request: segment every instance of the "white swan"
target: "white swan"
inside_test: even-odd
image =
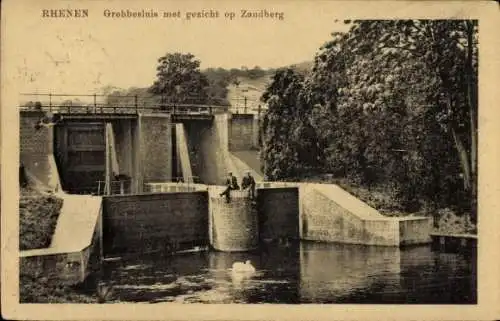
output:
[[[248,260],[244,263],[240,262],[235,262],[232,267],[232,272],[235,273],[255,273],[256,270],[254,266],[252,265],[250,260]]]

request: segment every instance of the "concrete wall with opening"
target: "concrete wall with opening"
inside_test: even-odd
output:
[[[176,247],[199,245],[206,245],[208,241],[208,194],[206,191],[188,192],[165,193],[103,197],[103,240],[105,256],[119,256],[152,252],[166,253]]]

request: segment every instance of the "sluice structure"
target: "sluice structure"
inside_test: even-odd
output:
[[[235,115],[208,107],[200,113],[199,106],[191,106],[191,112],[140,111],[121,108],[121,112],[85,113],[63,108],[59,111],[63,120],[53,127],[38,127],[43,111],[20,110],[20,161],[30,184],[48,190],[60,192],[66,203],[58,220],[54,237],[56,241],[51,248],[20,252],[21,260],[37,266],[36,273],[42,275],[50,274],[48,267],[74,269],[66,273],[71,280],[81,281],[92,270],[90,262],[148,253],[172,254],[182,250],[211,248],[221,252],[245,252],[258,248],[259,244],[287,240],[301,240],[397,247],[430,242],[431,219],[413,216],[402,218],[386,217],[338,186],[331,184],[265,182],[258,169],[259,157],[256,149],[258,122],[253,115]],[[240,181],[249,171],[256,181],[256,199],[250,199],[247,191],[231,191],[229,201],[221,194],[229,171]],[[67,205],[79,201],[88,205]]]
[[[211,193],[210,197],[209,214],[210,243],[214,250],[231,252],[248,251],[257,248],[259,243],[259,231],[258,227],[259,223],[257,210],[254,201],[248,197],[248,192],[244,191],[232,191],[228,202],[225,197],[221,197],[219,193]]]

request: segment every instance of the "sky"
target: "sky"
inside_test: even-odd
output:
[[[265,2],[254,1],[248,5],[234,5],[238,2],[167,2],[97,1],[81,3],[71,4],[71,8],[88,8],[90,17],[83,19],[54,19],[41,18],[41,6],[33,1],[27,6],[16,8],[27,18],[10,25],[8,46],[16,39],[15,47],[7,47],[9,67],[13,67],[14,78],[21,92],[53,92],[83,94],[92,93],[105,86],[113,86],[122,88],[150,86],[155,78],[157,59],[168,52],[191,52],[201,61],[201,68],[213,67],[234,68],[259,66],[263,68],[278,67],[313,60],[315,54],[321,46],[330,39],[331,32],[345,30],[346,26],[341,22],[336,22],[331,10],[324,10],[278,2],[268,6]],[[194,19],[189,21],[185,19],[109,18],[104,17],[104,9],[116,12],[125,9],[136,11],[152,9],[160,14],[164,11],[180,11],[184,18],[186,12],[219,11],[219,18]],[[241,9],[256,10],[264,9],[270,12],[283,12],[285,19],[241,19]],[[234,12],[238,17],[232,20],[224,18],[224,12]],[[70,7],[66,2],[62,5],[54,5],[55,8]]]

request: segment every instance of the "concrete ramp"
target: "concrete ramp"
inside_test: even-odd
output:
[[[259,151],[255,150],[246,150],[242,151],[232,151],[232,154],[236,157],[243,162],[257,174],[262,177],[264,177],[264,174],[261,169],[261,164],[260,160]]]
[[[416,217],[412,216],[402,218],[388,217],[383,215],[376,210],[347,192],[335,184],[300,184],[301,238],[308,240],[356,244],[394,246],[424,243],[430,243],[431,219],[427,217]]]
[[[337,185],[333,184],[315,184],[310,186],[316,191],[326,196],[340,206],[349,212],[361,219],[372,219],[376,220],[381,219],[387,219],[387,216],[385,216],[378,211],[359,199]]]
[[[184,183],[193,183],[193,175],[192,170],[187,143],[186,134],[184,126],[181,122],[175,125],[176,149],[177,159],[179,160],[183,179]]]
[[[239,183],[241,184],[243,178],[249,170],[256,182],[261,182],[264,180],[262,175],[248,164],[238,157],[233,152],[228,153],[228,157],[227,161],[228,167],[233,174],[238,180]]]
[[[51,250],[61,252],[72,252],[79,251],[87,247],[91,244],[93,234],[97,224],[102,198],[100,197],[84,195],[78,195],[62,194],[63,204],[50,247]]]

